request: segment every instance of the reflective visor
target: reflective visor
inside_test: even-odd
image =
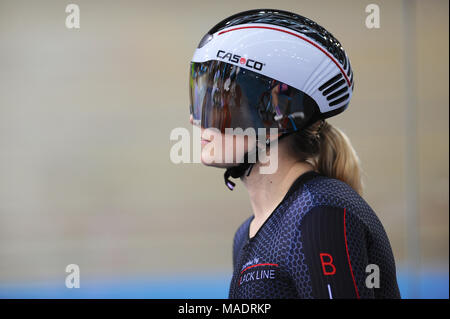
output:
[[[241,67],[220,61],[211,60],[203,63],[191,62],[190,77],[190,112],[194,120],[194,124],[206,128],[216,128],[225,134],[225,128],[235,129],[240,128],[244,130],[248,128],[278,128],[280,134],[296,131],[306,125],[317,111],[318,107],[314,100],[306,94],[299,90],[281,82]]]

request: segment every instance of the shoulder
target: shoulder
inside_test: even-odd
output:
[[[323,205],[346,208],[348,209],[355,207],[370,208],[363,198],[350,186],[346,183],[337,179],[324,176],[318,176],[318,177],[305,183],[305,195],[310,195],[313,206]]]
[[[373,221],[377,222],[377,218],[374,212],[367,202],[352,188],[344,182],[336,179],[320,175],[305,183],[301,189],[291,195],[286,206],[288,214],[295,214],[299,225],[307,215],[316,214],[323,218],[334,218],[335,216],[326,213],[337,212],[344,218],[344,211],[346,218],[356,222],[360,222],[365,225]]]

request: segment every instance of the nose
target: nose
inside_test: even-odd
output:
[[[194,121],[192,113],[189,118],[189,121],[191,125],[198,127],[203,129],[200,124],[196,123],[194,125]]]

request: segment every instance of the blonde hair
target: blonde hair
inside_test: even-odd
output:
[[[313,165],[314,169],[323,175],[343,181],[353,188],[356,192],[362,196],[363,192],[362,171],[360,160],[349,139],[344,132],[325,121],[318,121],[307,128],[300,131],[299,133],[293,134],[294,138],[291,139],[291,149],[293,149],[297,156]]]

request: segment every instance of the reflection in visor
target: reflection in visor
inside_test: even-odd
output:
[[[313,99],[301,91],[288,85],[252,71],[220,61],[212,61],[200,63],[192,62],[190,76],[190,110],[195,124],[205,128],[218,128],[223,134],[226,128],[234,129],[239,128],[244,130],[248,128],[278,128],[279,133],[293,132],[305,126],[316,110],[317,106]]]

